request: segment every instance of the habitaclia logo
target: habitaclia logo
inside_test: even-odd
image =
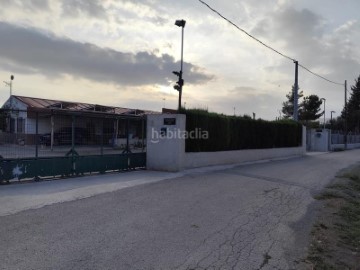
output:
[[[189,131],[184,131],[177,128],[173,129],[163,128],[159,131],[152,128],[151,133],[151,143],[159,143],[161,139],[162,140],[167,139],[198,139],[205,140],[209,138],[209,132],[201,129],[202,128],[195,128],[195,130]]]

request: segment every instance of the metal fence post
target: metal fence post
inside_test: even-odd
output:
[[[40,113],[36,112],[36,126],[35,145],[35,165],[36,171],[34,179],[35,181],[39,181],[40,180],[39,176],[40,172],[40,168],[38,158],[38,149],[39,137],[38,126],[39,118],[39,114]]]
[[[71,151],[72,167],[72,174],[74,175],[76,170],[75,155],[75,115],[72,115],[72,137],[71,142],[72,140]]]
[[[104,133],[104,118],[102,118],[101,125],[101,143],[100,147],[101,146],[100,150],[100,154],[103,155],[103,149]]]
[[[75,117],[76,116],[72,115],[72,127],[71,142],[71,146],[72,144],[71,149],[73,155],[75,148]]]
[[[39,114],[40,113],[36,112],[36,125],[35,129],[36,127],[35,143],[35,157],[38,158],[38,145],[39,141],[38,126],[39,118]]]
[[[123,154],[126,153],[126,154],[131,153],[129,145],[129,119],[126,119],[126,127],[125,125],[126,131],[125,130],[126,138],[126,148],[123,152]]]
[[[53,151],[54,139],[54,118],[53,111],[51,111],[51,134],[50,141],[51,147],[51,151]]]
[[[144,148],[144,144],[145,138],[144,140],[145,125],[145,119],[143,116],[142,121],[142,152],[144,152],[145,146]]]

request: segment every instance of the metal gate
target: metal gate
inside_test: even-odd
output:
[[[12,180],[35,179],[54,177],[67,177],[98,173],[129,170],[146,167],[146,140],[145,136],[146,120],[144,115],[119,115],[114,113],[94,112],[78,112],[50,109],[52,110],[29,110],[25,111],[13,110],[0,110],[0,168],[0,182],[8,182]]]

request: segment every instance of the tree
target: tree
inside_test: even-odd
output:
[[[322,100],[316,95],[311,95],[304,97],[303,100],[300,105],[299,116],[299,120],[304,122],[307,125],[309,121],[313,121],[318,119],[319,118],[323,115],[323,112],[319,113],[321,109],[320,107],[322,104]]]
[[[357,131],[359,131],[360,121],[360,74],[359,76],[355,81],[355,85],[351,87],[351,95],[349,101],[348,100],[347,111],[345,115],[345,108],[343,109],[342,114],[342,118],[347,119],[347,122],[348,130]]]
[[[292,90],[286,95],[287,99],[287,101],[283,102],[282,113],[284,114],[284,118],[289,118],[293,117],[294,109],[294,86],[292,86]],[[299,99],[304,96],[302,91],[298,93],[298,99]],[[301,106],[300,104],[298,108],[300,111]]]
[[[345,125],[344,120],[341,116],[339,116],[337,117],[332,119],[332,122],[330,122],[331,128],[333,130],[340,131],[344,130]]]

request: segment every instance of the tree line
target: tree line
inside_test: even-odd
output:
[[[341,116],[339,116],[326,123],[326,127],[335,130],[345,130],[353,132],[360,132],[360,75],[355,81],[355,85],[351,86],[349,100],[345,109],[345,104],[342,110]],[[317,121],[324,113],[321,108],[323,101],[316,95],[312,94],[308,96],[304,96],[301,90],[298,95],[300,101],[298,108],[298,118],[301,123],[308,127],[319,127],[319,122]],[[282,103],[282,110],[283,118],[287,118],[289,119],[293,117],[294,107],[294,85],[291,91],[286,96],[287,100]]]
[[[322,100],[316,95],[304,96],[302,90],[298,94],[298,99],[301,100],[298,106],[298,118],[301,123],[308,127],[312,122],[316,120],[322,116],[324,112],[321,111]],[[287,100],[281,104],[283,105],[282,110],[283,117],[287,119],[292,119],[294,112],[294,86],[292,86],[292,90],[286,95]]]

